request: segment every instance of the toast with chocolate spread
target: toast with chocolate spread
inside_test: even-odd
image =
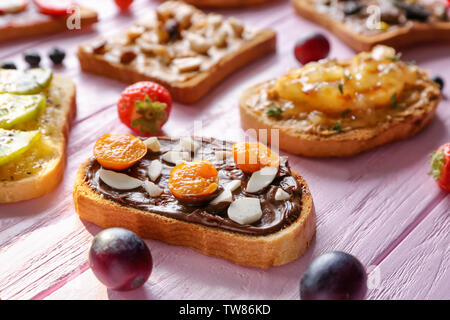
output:
[[[423,42],[450,40],[450,22],[444,2],[437,0],[428,1],[384,0],[354,0],[348,1],[336,0],[292,0],[292,3],[299,15],[320,25],[333,33],[356,51],[366,51],[378,44],[386,45],[397,48]]]
[[[78,170],[73,193],[75,208],[80,217],[104,228],[121,227],[134,231],[142,237],[156,239],[170,244],[190,247],[204,254],[226,259],[241,265],[265,268],[285,264],[299,257],[308,247],[315,233],[315,214],[313,202],[308,186],[302,177],[290,169],[287,157],[271,157],[277,161],[275,166],[266,167],[252,173],[246,173],[235,163],[233,143],[209,138],[189,137],[190,142],[186,143],[186,138],[157,137],[157,149],[150,147],[146,155],[131,167],[123,171],[106,170],[95,157],[87,160]],[[215,176],[207,186],[208,192],[199,197],[189,194],[180,195],[180,184],[186,183],[190,189],[193,182],[202,180],[189,172],[187,181],[176,179],[200,164],[205,167],[200,172],[214,172]]]
[[[141,81],[152,81],[160,83],[170,92],[173,99],[183,103],[191,103],[201,98],[232,72],[259,58],[276,50],[276,33],[268,29],[258,29],[247,26],[235,18],[225,18],[220,15],[212,13],[207,14],[190,5],[176,1],[169,1],[164,3],[121,33],[106,37],[102,37],[94,41],[80,46],[78,52],[78,56],[82,70],[129,83]]]

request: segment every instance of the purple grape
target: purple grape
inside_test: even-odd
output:
[[[126,229],[120,228],[110,228],[99,232],[94,238],[89,253],[89,263],[92,270],[99,281],[109,288],[122,291],[132,290],[142,286],[146,282],[150,275],[152,270],[152,257],[150,251],[144,241],[136,234]]]
[[[343,252],[336,251],[334,252],[326,253],[314,259],[302,276],[300,283],[300,297],[304,300],[359,300],[364,299],[367,289],[367,276],[364,266],[353,256]]]

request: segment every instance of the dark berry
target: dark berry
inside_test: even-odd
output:
[[[62,63],[65,57],[65,52],[62,50],[58,48],[53,48],[49,53],[49,57],[54,64],[57,65]]]
[[[330,46],[329,42],[326,37],[322,34],[314,33],[303,38],[297,42],[294,49],[294,53],[296,58],[301,64],[305,64],[313,61],[317,61],[326,58],[328,55],[330,50]]]
[[[25,51],[24,57],[25,61],[32,67],[36,67],[39,66],[41,59],[40,54],[34,51],[27,51],[26,53]]]
[[[405,13],[407,18],[413,20],[417,20],[422,22],[426,22],[428,19],[430,15],[429,11],[423,6],[421,4],[417,3],[404,3],[402,2],[397,5],[399,6],[403,9]]]
[[[432,80],[439,85],[441,91],[443,90],[444,86],[444,82],[443,78],[439,76],[434,76]]]
[[[173,41],[175,40],[179,40],[181,37],[180,31],[180,27],[178,21],[174,19],[169,19],[165,24],[164,28],[165,28],[169,35],[169,39]]]
[[[94,237],[89,253],[89,264],[95,276],[107,287],[116,290],[132,290],[140,287],[146,282],[150,275],[152,270],[152,257],[149,249],[143,240],[134,233],[126,229],[120,228],[110,228],[102,231]]]
[[[367,275],[364,267],[353,255],[337,251],[324,254],[314,259],[302,276],[300,284],[300,298],[306,300],[359,300],[364,298],[367,290]]]
[[[12,62],[8,62],[10,61],[6,62],[3,62],[0,66],[0,68],[5,69],[17,69],[16,65]]]

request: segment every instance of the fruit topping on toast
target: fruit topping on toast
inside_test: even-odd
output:
[[[28,4],[28,0],[4,0],[0,2],[0,14],[17,13],[23,11],[27,8]]]
[[[52,71],[47,69],[33,68],[35,69],[23,70],[14,70],[0,69],[0,93],[23,94],[27,95],[39,93],[47,87],[48,87],[51,81],[52,77]]]
[[[128,138],[123,140],[118,150],[112,143],[105,144],[103,136],[95,145],[102,144],[102,154],[109,157],[107,164],[121,162],[128,148],[122,144],[129,143],[132,150],[136,139],[143,142],[146,153],[129,167],[104,168],[103,159],[97,155],[87,163],[84,172],[84,180],[91,189],[102,197],[124,206],[138,209],[180,220],[252,235],[261,235],[275,232],[286,227],[296,219],[301,212],[303,188],[290,170],[286,157],[280,157],[274,152],[260,143],[240,143],[236,144],[219,140],[191,137],[173,138],[161,137],[148,139]],[[151,146],[158,145],[155,152],[146,147],[145,141]],[[222,151],[220,158],[215,154]]]
[[[439,0],[419,0],[415,1],[403,0],[390,1],[380,0],[351,0],[347,1],[343,0],[334,1],[326,0],[306,0],[311,2],[315,7],[318,12],[324,13],[334,20],[345,23],[348,28],[359,34],[372,35],[395,30],[413,23],[422,23],[435,24],[441,22],[448,22],[449,20],[445,3]]]
[[[440,92],[436,90],[437,86],[421,69],[414,65],[400,60],[401,54],[396,52],[393,48],[379,45],[370,52],[359,53],[349,60],[341,61],[331,59],[308,63],[301,68],[291,70],[285,75],[255,87],[253,94],[246,100],[246,106],[258,114],[281,127],[295,125],[296,131],[324,136],[334,135],[362,128],[371,128],[386,123],[402,119],[416,112],[431,107],[432,103],[440,99]]]
[[[30,148],[40,139],[41,135],[40,131],[29,131],[7,130],[0,128],[0,166],[9,162],[17,158]]]

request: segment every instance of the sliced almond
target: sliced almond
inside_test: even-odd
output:
[[[161,146],[157,137],[151,137],[147,139],[144,142],[149,150],[153,152],[159,152],[161,147]]]
[[[173,65],[177,68],[180,73],[195,71],[199,70],[202,62],[202,59],[199,57],[187,57],[185,58],[178,58],[173,60]]]
[[[247,184],[246,191],[249,193],[255,193],[260,191],[269,185],[274,179],[278,171],[278,168],[276,167],[267,166],[258,171],[254,172],[250,178]]]
[[[288,200],[290,198],[290,194],[285,191],[281,188],[278,188],[275,194],[275,200],[280,201]]]
[[[162,165],[161,161],[157,160],[153,160],[150,164],[149,168],[148,169],[148,174],[150,178],[152,181],[156,181],[160,175],[162,171]]]
[[[184,138],[180,138],[180,145],[182,149],[182,150],[195,153],[200,147],[200,143],[199,143],[190,137],[182,137]]]
[[[228,34],[223,30],[219,30],[214,34],[213,38],[213,42],[214,46],[219,47],[217,48],[222,48],[227,46],[227,42]]]
[[[215,205],[220,203],[229,202],[231,203],[232,201],[232,194],[230,190],[225,189],[224,191],[219,194],[219,196],[218,196],[211,201],[210,204]]]
[[[255,222],[259,220],[262,215],[262,211],[260,201],[258,198],[250,198],[246,197],[244,198],[240,198],[232,202],[229,207],[227,212],[230,219],[240,224],[250,224]]]
[[[146,54],[151,55],[162,57],[170,57],[169,51],[167,50],[167,46],[161,45],[162,44],[151,43],[142,41],[139,44],[140,51]]]
[[[185,161],[189,160],[190,156],[190,154],[189,152],[181,151],[167,151],[162,157],[163,160],[170,163],[175,164],[180,161]]]
[[[196,52],[202,54],[206,54],[207,52],[211,47],[212,43],[203,37],[197,34],[191,33],[189,33],[187,37],[189,41],[191,49]]]
[[[142,186],[142,181],[138,179],[129,176],[125,174],[101,168],[99,171],[99,176],[102,181],[106,184],[112,188],[119,190],[127,190],[134,189],[138,187]]]
[[[233,17],[232,17],[228,19],[228,22],[232,28],[236,37],[241,38],[244,30],[244,26],[242,22],[237,19]]]
[[[239,188],[241,185],[241,180],[232,180],[232,181],[228,183],[228,184],[224,186],[224,189],[229,190],[232,192]]]
[[[146,191],[147,191],[151,198],[152,197],[157,197],[161,195],[163,191],[160,187],[153,183],[153,182],[146,180],[142,185]]]
[[[229,157],[232,156],[232,152],[230,151],[217,150],[216,149],[215,154],[216,159],[220,161],[220,160],[224,160]]]

